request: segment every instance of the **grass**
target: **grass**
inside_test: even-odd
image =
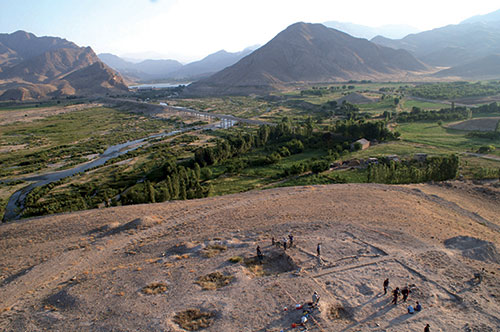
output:
[[[203,255],[208,258],[210,258],[214,257],[222,252],[227,250],[227,246],[219,244],[215,244],[213,245],[209,245],[205,248],[202,251]]]
[[[263,265],[254,257],[250,258],[245,258],[244,261],[243,261],[247,269],[250,273],[252,275],[256,277],[260,277],[264,276],[268,274],[265,270]]]
[[[214,290],[225,286],[229,284],[234,277],[229,275],[225,275],[219,272],[214,272],[203,276],[199,277],[196,282],[198,284],[202,287],[203,290]]]
[[[203,312],[198,309],[190,309],[177,313],[172,320],[182,328],[189,331],[196,331],[210,326],[213,320],[214,314],[209,312]]]
[[[243,261],[243,257],[239,256],[234,256],[230,258],[229,257],[229,262],[234,263],[232,264],[241,263]]]
[[[167,291],[167,285],[163,283],[159,282],[155,283],[153,283],[148,285],[143,288],[142,287],[142,292],[147,295],[154,295],[163,293]]]
[[[14,176],[22,174],[26,174],[47,169],[52,164],[61,166],[82,161],[82,157],[102,153],[108,146],[143,137],[149,134],[165,130],[165,122],[119,111],[109,108],[99,107],[51,116],[43,119],[31,122],[21,122],[0,126],[0,146],[18,146],[23,145],[23,149],[21,149],[0,155],[0,162],[3,166],[0,177]]]
[[[500,147],[500,141],[494,140],[466,137],[467,132],[445,128],[434,123],[426,122],[417,122],[413,123],[401,124],[397,126],[397,130],[401,132],[401,139],[407,142],[421,144],[445,149],[451,152],[458,152],[475,151],[479,147],[483,145],[494,145],[498,151]]]
[[[429,102],[414,100],[413,100],[406,99],[401,102],[401,107],[406,111],[411,111],[413,107],[418,107],[424,110],[438,110],[442,108],[446,108],[450,107],[450,105],[445,103],[433,102]]]

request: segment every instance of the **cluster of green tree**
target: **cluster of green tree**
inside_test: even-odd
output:
[[[474,170],[474,174],[473,175],[474,179],[500,179],[500,168],[479,167]]]
[[[442,181],[456,178],[459,166],[459,157],[455,155],[431,157],[424,162],[410,161],[403,161],[399,162],[391,161],[380,162],[379,164],[371,164],[368,169],[368,182],[392,184],[398,184],[417,183],[431,181]]]
[[[363,138],[370,140],[375,140],[382,141],[394,139],[400,136],[398,132],[391,132],[387,127],[385,121],[348,120],[339,120],[329,128],[330,132],[337,135],[337,141],[346,141],[351,142],[358,139]]]
[[[108,205],[122,205],[160,202],[168,200],[198,198],[209,196],[211,190],[210,186],[204,182],[203,172],[198,164],[193,162],[179,163],[176,157],[169,148],[162,145],[156,145],[148,148],[143,152],[154,157],[128,172],[110,172],[109,178],[103,182],[96,181],[80,184],[71,184],[68,190],[53,192],[51,191],[69,179],[55,182],[42,187],[38,187],[28,194],[23,215],[26,217],[92,208],[96,208],[103,204]],[[128,156],[137,155],[137,150],[123,156]]]
[[[299,175],[303,173],[311,171],[312,173],[317,174],[325,171],[329,169],[330,165],[330,159],[323,159],[321,160],[314,160],[303,162],[299,162],[295,163],[288,167],[283,170],[283,175],[286,176]]]
[[[467,119],[472,117],[472,111],[464,107],[459,107],[445,108],[438,110],[431,110],[427,111],[423,110],[418,107],[413,107],[411,112],[402,112],[397,115],[396,121],[402,123],[406,122],[423,121],[433,121],[442,120],[447,121]]]
[[[407,92],[412,95],[423,98],[442,100],[469,97],[494,95],[500,93],[500,82],[494,82],[483,83],[479,82],[475,83],[463,82],[444,82],[440,83],[433,83],[417,85],[416,87],[407,88]]]
[[[496,102],[492,102],[494,103],[486,104],[482,105],[478,107],[472,108],[472,112],[475,114],[480,113],[500,113],[500,107],[498,103]]]
[[[385,140],[394,137],[382,121],[376,122],[352,121],[354,120],[338,121],[331,129],[314,131],[314,121],[310,117],[298,124],[285,118],[275,126],[262,126],[254,131],[229,130],[218,133],[213,145],[199,148],[194,152],[194,158],[179,161],[181,156],[176,154],[167,143],[157,144],[125,154],[114,161],[131,158],[140,154],[145,154],[151,157],[127,171],[120,165],[108,165],[106,176],[83,184],[70,184],[66,190],[52,190],[64,182],[56,182],[32,191],[28,196],[24,216],[31,216],[92,208],[107,205],[119,205],[158,202],[169,200],[205,197],[211,193],[209,181],[212,177],[210,165],[221,165],[225,167],[225,173],[237,173],[246,167],[273,164],[291,155],[300,153],[307,149],[330,149],[328,158],[297,164],[283,172],[284,176],[311,171],[316,174],[328,169],[331,161],[350,151],[350,143],[357,138],[364,137],[371,139]],[[262,157],[247,157],[257,149],[263,150]],[[181,136],[179,140],[193,141],[191,136]]]
[[[126,205],[134,204],[162,202],[170,200],[181,200],[206,197],[211,194],[211,187],[202,185],[201,168],[195,163],[193,168],[187,168],[183,166],[176,166],[175,163],[169,163],[164,169],[167,174],[165,179],[155,183],[148,180],[137,184],[127,189],[121,196],[120,200],[121,204]],[[113,205],[118,202],[112,202]]]
[[[331,100],[333,101],[328,101],[321,106],[321,108],[325,111],[331,112],[335,115],[339,115],[344,116],[351,119],[356,118],[359,114],[360,109],[355,105],[348,102],[344,100],[339,106],[338,102],[335,100]]]

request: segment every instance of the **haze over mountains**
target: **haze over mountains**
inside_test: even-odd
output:
[[[281,32],[260,49],[248,48],[240,52],[230,53],[223,50],[210,55],[201,60],[184,65],[175,60],[145,60],[136,64],[111,54],[100,54],[98,58],[90,47],[84,48],[64,39],[53,37],[37,37],[30,33],[20,31],[10,34],[0,34],[0,99],[9,100],[38,99],[77,95],[97,95],[121,93],[128,90],[122,78],[112,67],[130,82],[162,80],[183,81],[196,81],[185,90],[188,95],[211,95],[265,93],[293,84],[356,80],[380,80],[473,79],[491,79],[500,78],[500,10],[489,14],[472,17],[460,23],[409,35],[400,39],[393,39],[377,36],[370,41],[318,24],[296,23]],[[331,21],[326,23],[361,36],[378,32],[364,26]],[[383,34],[389,35],[390,26]],[[406,28],[400,27],[400,33]]]
[[[278,89],[286,84],[300,82],[315,82],[338,81],[354,79],[373,79],[377,80],[404,77],[409,72],[416,72],[426,70],[427,66],[413,56],[406,50],[396,50],[369,42],[365,39],[355,38],[345,33],[324,26],[320,24],[297,23],[290,26],[279,34],[268,43],[244,58],[234,65],[223,70],[208,78],[189,85],[187,93],[206,95],[219,94],[235,94],[258,93]]]
[[[456,25],[451,25],[415,34],[411,34],[401,39],[389,39],[384,37],[378,36],[371,40],[377,44],[398,49],[404,49],[409,51],[425,63],[435,66],[451,67],[456,66],[462,66],[471,63],[476,63],[487,57],[496,54],[500,54],[500,10],[489,14],[470,18]],[[468,78],[472,74],[479,77],[481,71],[486,71],[486,66],[476,73],[468,73]],[[500,72],[490,73],[499,76]],[[454,72],[460,74],[458,67]]]
[[[416,33],[420,32],[420,30],[411,26],[407,25],[387,25],[376,27],[372,27],[348,22],[330,21],[322,23],[327,27],[333,28],[339,30],[348,34],[354,37],[369,39],[371,39],[377,36],[383,36],[387,38],[397,39],[405,37],[409,34]]]
[[[231,53],[224,50],[211,54],[200,60],[183,65],[179,62],[175,60],[145,60],[138,63],[127,61],[113,54],[106,53],[97,55],[102,61],[131,81],[166,80],[195,80],[209,76],[237,62],[242,58],[252,52],[256,46],[245,49],[239,52]]]
[[[75,44],[64,39],[53,37],[38,37],[33,34],[21,31],[10,34],[0,34],[0,100],[20,100],[79,95],[103,95],[109,93],[122,93],[128,90],[121,77],[98,59],[96,55],[90,47],[80,47]]]

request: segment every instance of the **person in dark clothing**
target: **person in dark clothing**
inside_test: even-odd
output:
[[[392,303],[396,305],[397,305],[398,298],[400,294],[400,291],[399,287],[396,287],[396,289],[394,289],[393,294],[393,298]]]
[[[257,256],[260,262],[262,262],[263,258],[263,256],[262,252],[259,245],[258,247],[257,245]]]
[[[418,301],[417,300],[415,309],[417,312],[422,310],[422,307]]]
[[[319,257],[321,253],[321,245],[319,242],[317,245],[317,256]]]
[[[283,237],[283,247],[286,252],[287,245],[287,241],[285,237]]]
[[[275,243],[275,239],[276,238],[272,237],[272,244],[274,247]]]
[[[408,287],[406,285],[401,291],[401,293],[403,297],[403,302],[406,302],[408,298],[410,291]]]
[[[388,278],[384,280],[383,285],[384,291],[384,295],[387,294],[387,290],[389,286],[389,280]]]
[[[289,247],[290,249],[293,245],[293,235],[290,234],[288,237],[289,237]]]
[[[430,325],[428,324],[427,323],[424,329],[424,332],[430,332]]]

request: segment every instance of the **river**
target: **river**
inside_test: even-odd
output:
[[[5,210],[3,221],[16,220],[20,218],[25,205],[26,197],[34,188],[46,185],[52,182],[58,181],[64,178],[69,177],[81,172],[84,172],[90,169],[104,165],[109,160],[134,150],[142,146],[150,139],[170,136],[197,128],[191,127],[153,135],[143,138],[115,145],[109,147],[100,155],[95,159],[89,162],[82,164],[70,169],[24,178],[21,180],[28,181],[36,181],[17,191],[10,197]]]

